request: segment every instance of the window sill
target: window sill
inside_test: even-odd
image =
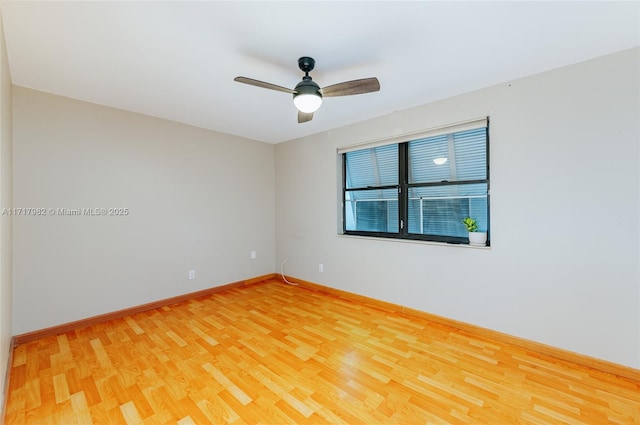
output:
[[[431,241],[427,241],[411,239],[390,238],[378,237],[356,235],[342,234],[335,235],[340,238],[351,239],[363,239],[375,241],[388,242],[395,242],[416,244],[423,245],[428,245],[461,248],[481,250],[490,250],[492,246],[473,246],[468,244],[454,243]]]

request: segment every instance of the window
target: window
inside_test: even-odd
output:
[[[489,232],[489,197],[488,118],[467,122],[403,137],[392,141],[379,141],[368,144],[338,149],[342,157],[343,172],[343,230],[345,234],[459,243],[468,243],[468,233],[462,221],[466,217],[473,217],[479,224],[479,230]]]

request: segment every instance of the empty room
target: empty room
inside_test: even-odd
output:
[[[0,1],[0,367],[4,424],[640,424],[640,2],[290,1],[144,1],[15,1]]]

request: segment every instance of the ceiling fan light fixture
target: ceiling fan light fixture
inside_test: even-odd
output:
[[[312,113],[318,110],[322,103],[322,97],[317,94],[295,94],[294,97],[294,104],[299,111],[305,113]]]

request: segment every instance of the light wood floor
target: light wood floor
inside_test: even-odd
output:
[[[273,281],[228,291],[20,345],[14,351],[6,416],[6,424],[286,424],[290,423],[333,424],[638,424],[640,420],[640,383],[477,337],[421,319],[402,317],[317,292]]]

